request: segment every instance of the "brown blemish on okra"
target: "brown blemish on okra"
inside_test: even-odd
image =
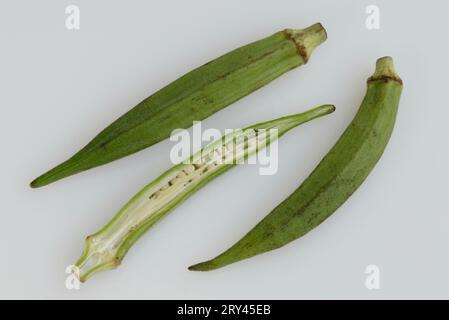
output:
[[[320,23],[317,23],[303,30],[285,29],[283,32],[286,38],[294,43],[298,54],[302,57],[305,63],[307,63],[313,50],[317,46],[323,42],[327,39],[327,33]]]
[[[369,82],[380,81],[387,82],[391,81],[395,81],[402,85],[403,84],[402,80],[396,73],[394,67],[392,58],[388,56],[381,58],[376,62],[376,70],[374,74],[366,80]]]
[[[385,82],[386,83],[390,81],[395,81],[401,84],[402,84],[402,79],[390,76],[378,76],[376,77],[372,77],[368,79],[368,82],[381,81]]]

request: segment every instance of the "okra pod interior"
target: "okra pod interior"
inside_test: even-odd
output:
[[[124,205],[111,221],[98,232],[87,237],[85,250],[76,264],[75,273],[82,282],[98,271],[115,268],[121,261],[131,246],[143,233],[195,191],[212,179],[246,158],[264,148],[291,129],[303,123],[333,112],[335,108],[331,105],[324,105],[305,112],[257,124],[242,130],[238,130],[226,135],[212,143],[193,155],[186,161],[175,166],[161,175],[146,186]]]

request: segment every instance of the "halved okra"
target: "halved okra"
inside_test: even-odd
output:
[[[82,282],[95,273],[107,269],[112,269],[118,266],[127,252],[133,244],[144,232],[198,189],[212,179],[230,168],[242,160],[264,148],[291,129],[303,123],[333,112],[335,108],[331,105],[324,105],[305,112],[254,125],[242,130],[233,131],[207,146],[182,163],[175,166],[161,175],[155,180],[146,186],[124,205],[111,221],[99,231],[87,237],[85,250],[73,269],[75,274]]]

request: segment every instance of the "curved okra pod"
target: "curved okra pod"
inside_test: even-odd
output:
[[[34,188],[43,186],[69,176],[113,161],[148,147],[168,137],[174,129],[191,127],[193,121],[202,120],[270,82],[286,72],[307,62],[313,50],[326,40],[326,30],[318,23],[302,30],[288,29],[276,33],[268,37],[234,50],[186,74],[144,100],[107,127],[84,147],[69,159],[35,179],[30,185]]]
[[[143,233],[195,191],[212,179],[230,168],[235,164],[264,148],[291,129],[303,123],[327,114],[331,113],[336,109],[331,105],[324,105],[305,112],[254,125],[243,130],[235,131],[210,144],[182,163],[165,172],[135,195],[115,216],[106,226],[96,233],[87,237],[85,250],[74,268],[74,272],[82,282],[95,273],[100,271],[117,267],[131,246]]]
[[[380,158],[389,140],[394,126],[402,88],[402,80],[395,74],[392,58],[384,57],[377,61],[376,70],[373,76],[368,79],[368,86],[366,95],[356,116],[334,146],[299,188],[280,204],[240,240],[230,248],[213,259],[188,267],[192,271],[206,271],[216,269],[241,260],[281,247],[302,236],[317,226],[326,219],[342,205],[363,182]]]

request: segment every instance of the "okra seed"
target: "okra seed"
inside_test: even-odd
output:
[[[195,166],[191,164],[187,165],[186,168],[185,166],[183,170],[188,174],[194,171],[195,171]]]
[[[187,176],[187,174],[183,171],[182,171],[175,177],[179,178],[183,178]]]
[[[201,163],[197,163],[195,164],[194,165],[195,170],[196,169],[199,169],[205,164]]]

